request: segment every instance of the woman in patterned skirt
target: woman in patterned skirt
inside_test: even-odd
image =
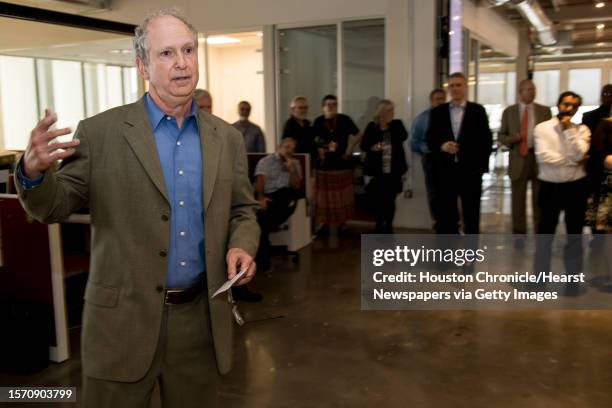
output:
[[[353,170],[351,160],[351,152],[358,138],[359,130],[350,117],[346,115],[338,113],[338,103],[336,95],[327,95],[322,100],[323,114],[316,118],[313,124],[313,132],[318,152],[318,157],[315,164],[316,172],[316,218],[318,223],[322,225],[322,231],[326,231],[328,225],[342,225],[353,215],[354,205]]]

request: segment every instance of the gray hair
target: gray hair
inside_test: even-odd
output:
[[[147,35],[148,35],[148,26],[150,22],[159,17],[170,16],[180,20],[189,30],[193,35],[197,47],[197,41],[198,33],[194,26],[176,9],[172,9],[170,10],[159,10],[147,15],[145,19],[135,28],[134,47],[136,57],[140,59],[144,62],[148,62],[148,56],[149,47]]]

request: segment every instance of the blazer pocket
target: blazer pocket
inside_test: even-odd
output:
[[[118,295],[119,293],[118,288],[89,282],[87,285],[84,298],[87,303],[93,304],[99,306],[105,307],[112,308],[116,306],[118,302]]]

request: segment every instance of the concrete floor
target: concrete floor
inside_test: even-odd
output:
[[[288,258],[275,257],[272,272],[260,274],[250,289],[264,293],[263,303],[240,305],[247,323],[236,330],[234,370],[222,380],[221,394],[224,407],[272,408],[279,407],[550,407],[612,407],[612,311],[391,311],[377,312],[360,310],[360,229],[353,227],[353,235],[336,241],[321,238],[302,251],[300,262],[294,265]],[[0,377],[0,385],[80,385],[80,365],[78,353],[78,329],[72,331],[73,358],[66,363],[51,366],[40,374],[28,377]],[[509,202],[504,180],[500,178],[485,194],[483,221],[484,229],[490,231],[507,231]]]

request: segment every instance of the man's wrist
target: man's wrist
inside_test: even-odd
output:
[[[26,189],[30,189],[34,188],[38,186],[42,183],[44,177],[44,173],[39,174],[38,176],[33,178],[26,176],[24,164],[22,160],[17,168],[17,178],[21,185]]]

